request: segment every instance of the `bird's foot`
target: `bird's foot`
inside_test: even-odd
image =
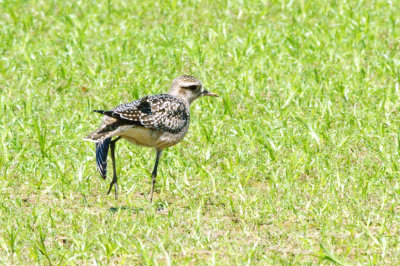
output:
[[[114,184],[115,192],[115,198],[117,201],[118,197],[118,185],[117,180],[113,179],[110,184],[109,189],[107,193],[108,196],[111,191],[113,186]]]

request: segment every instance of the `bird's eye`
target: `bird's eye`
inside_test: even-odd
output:
[[[197,88],[197,86],[195,85],[190,86],[186,87],[191,90],[196,90]]]

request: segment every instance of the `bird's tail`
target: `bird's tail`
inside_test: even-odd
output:
[[[117,135],[120,124],[115,118],[110,117],[106,116],[103,121],[99,128],[94,131],[87,136],[84,140],[93,142],[98,143],[103,141],[107,138],[110,138],[116,135]],[[95,110],[93,111],[104,114],[108,112],[109,111]]]
[[[111,138],[117,135],[121,129],[119,128],[120,124],[116,119],[111,117],[107,116],[110,111],[94,110],[96,112],[106,115],[104,118],[102,123],[98,129],[88,135],[84,140],[95,142],[96,150],[96,159],[97,169],[101,175],[103,179],[106,179],[107,169],[107,158],[109,149],[111,142]]]
[[[107,158],[110,145],[111,141],[111,138],[105,138],[104,140],[95,143],[96,147],[96,157],[97,169],[101,175],[103,179],[106,179],[107,171]]]
[[[113,137],[115,132],[111,131],[106,132],[102,132],[101,129],[99,129],[93,132],[83,139],[84,140],[94,142],[97,144],[102,142],[109,138]]]

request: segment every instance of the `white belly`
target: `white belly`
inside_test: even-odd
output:
[[[156,132],[148,129],[146,128],[138,127],[134,127],[125,130],[119,135],[136,145],[144,146],[149,147],[156,147],[154,146],[158,138],[159,138],[160,132]]]
[[[123,130],[119,135],[134,144],[147,147],[152,147],[162,149],[172,146],[176,144],[183,139],[187,131],[187,127],[181,132],[177,134],[174,134],[166,132],[156,131],[141,127],[133,127]]]

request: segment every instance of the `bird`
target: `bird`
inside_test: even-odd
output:
[[[106,179],[107,173],[107,157],[110,149],[113,169],[113,177],[108,189],[107,196],[114,186],[115,199],[118,200],[118,180],[116,171],[115,154],[115,146],[117,141],[124,139],[136,145],[147,147],[154,148],[156,156],[153,170],[151,176],[151,181],[150,202],[152,202],[158,167],[161,156],[164,149],[174,146],[182,140],[188,131],[190,120],[190,106],[194,100],[204,96],[218,97],[219,95],[209,91],[204,88],[200,80],[190,75],[181,75],[173,80],[168,93],[164,94],[148,95],[129,103],[122,104],[110,110],[94,110],[92,111],[104,115],[101,125],[84,139],[95,143],[97,169],[103,179]]]

